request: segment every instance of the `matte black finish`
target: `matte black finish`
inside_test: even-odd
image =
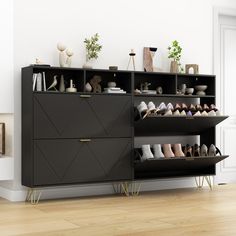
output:
[[[167,117],[163,116],[156,117],[148,117],[143,120],[138,120],[140,121],[135,122],[135,136],[148,136],[171,135],[191,135],[195,134],[196,135],[211,128],[216,126],[219,123],[229,117],[225,116],[201,117],[202,116],[196,117],[185,117],[171,116]]]
[[[215,76],[209,75],[189,75],[170,73],[150,73],[138,71],[127,71],[121,70],[115,71],[96,69],[63,68],[57,67],[34,66],[22,68],[22,184],[29,187],[39,187],[57,185],[119,181],[142,180],[147,179],[207,175],[215,175],[215,164],[228,156],[221,156],[205,158],[183,159],[178,158],[145,162],[134,162],[134,135],[141,136],[182,135],[196,134],[200,135],[200,142],[209,145],[215,142],[215,125],[224,120],[227,116],[217,117],[196,117],[192,118],[178,117],[168,117],[148,118],[142,121],[134,122],[136,114],[133,109],[137,99],[170,99],[186,99],[186,103],[191,99],[200,99],[201,103],[215,103]],[[32,92],[32,74],[45,71],[47,87],[53,82],[53,77],[57,76],[58,82],[63,74],[67,88],[71,78],[78,92],[72,93],[48,91],[44,92]],[[125,94],[96,94],[84,92],[84,86],[95,74],[102,77],[101,85],[104,90],[109,81],[115,81],[117,85],[128,92]],[[189,88],[200,83],[208,85],[206,97],[197,95],[187,96],[177,95],[177,89],[181,83],[186,83]],[[133,95],[134,88],[140,88],[140,83],[151,82],[150,90],[159,86],[163,87],[164,95]]]

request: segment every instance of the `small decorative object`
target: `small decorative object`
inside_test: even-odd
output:
[[[198,74],[199,72],[199,66],[196,64],[186,64],[185,66],[185,70],[186,74]]]
[[[64,44],[60,43],[57,44],[57,48],[59,51],[59,63],[60,67],[71,67],[71,63],[73,54],[72,50],[68,49],[66,51],[66,46]]]
[[[151,84],[152,83],[145,82],[143,83],[141,83],[140,88],[141,91],[145,90],[149,90],[149,88],[148,88]]]
[[[118,70],[118,66],[109,66],[109,70]]]
[[[57,81],[57,76],[56,74],[53,78],[53,82],[52,83],[48,88],[47,90],[54,89],[55,91],[59,91],[56,89]]]
[[[158,68],[154,67],[153,63],[153,59],[157,50],[157,48],[153,47],[144,47],[143,53],[143,57],[144,71],[149,72],[153,72],[158,70],[156,69]]]
[[[180,61],[182,49],[179,44],[177,40],[173,41],[171,46],[168,47],[168,49],[169,53],[168,58],[170,58],[172,59],[171,63],[170,72],[173,73],[183,72],[183,67],[181,65]]]
[[[101,87],[100,82],[102,81],[101,76],[95,75],[94,75],[92,79],[90,81],[90,85],[92,86],[94,94],[95,93],[101,93]]]
[[[156,93],[159,94],[163,94],[163,89],[160,85],[158,88],[157,86]]]
[[[208,86],[206,85],[196,85],[195,88],[197,92],[196,93],[196,94],[201,96],[202,94],[203,96],[206,95],[205,89],[206,90]]]
[[[59,91],[61,92],[65,92],[65,88],[64,77],[65,76],[61,75],[59,87]]]
[[[0,155],[6,154],[5,153],[5,123],[0,123]]]
[[[90,85],[91,84],[87,82],[85,85],[85,91],[87,92],[91,92],[92,90],[92,86]]]
[[[129,56],[130,56],[127,68],[127,71],[129,69],[129,65],[130,65],[132,59],[133,69],[135,72],[135,58],[136,52],[135,54],[134,49],[131,49],[131,53],[130,51]]]
[[[186,88],[186,92],[188,95],[192,95],[194,91],[194,88]]]
[[[92,68],[91,63],[92,59],[97,59],[98,57],[98,53],[101,51],[102,47],[103,46],[98,43],[99,38],[99,34],[97,32],[95,35],[90,38],[85,38],[84,43],[85,43],[86,51],[86,63],[82,66],[85,68]]]
[[[141,92],[139,89],[135,89],[134,92],[134,94],[138,95],[142,93]]]
[[[108,82],[107,86],[109,87],[107,88],[112,88],[116,87],[116,82],[112,81],[110,82]]]
[[[180,87],[180,94],[184,95],[186,92],[186,88],[187,88],[186,84],[181,84]]]
[[[70,80],[70,87],[66,88],[66,92],[77,92],[77,88],[75,88],[75,84],[73,84],[73,80]]]

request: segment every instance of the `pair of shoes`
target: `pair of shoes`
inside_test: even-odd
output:
[[[173,151],[171,145],[172,144],[163,144],[164,157],[165,156],[167,158],[179,157],[183,157],[185,156],[182,150],[182,148],[181,144],[174,144],[173,147]]]
[[[148,115],[152,113],[156,113],[156,108],[154,103],[150,101],[147,105],[143,100],[137,107],[137,109],[141,118],[143,119]]]
[[[170,103],[169,103],[166,105],[163,101],[157,108],[157,114],[162,114],[166,115],[164,114],[169,115],[167,114],[171,115],[173,110],[174,110],[174,108],[172,104]]]
[[[199,152],[201,152],[201,156],[215,156],[218,154],[222,155],[221,154],[221,153],[219,149],[213,144],[210,145],[209,150],[205,144],[204,143],[201,147],[201,151]]]
[[[204,110],[205,111],[199,112],[201,111],[197,111],[193,116],[220,116],[221,115],[219,111],[216,111],[212,110],[208,112]]]
[[[188,144],[184,147],[184,153],[186,157],[190,157],[194,156],[197,157],[195,156],[200,156],[200,146],[197,144],[196,144],[193,146],[192,146]]]
[[[164,154],[162,153],[161,146],[160,144],[154,144],[153,147],[153,151],[152,153],[151,146],[150,144],[144,144],[146,145],[142,145],[141,150],[142,148],[142,153],[141,160],[143,161],[147,160],[156,159],[164,158]],[[153,154],[154,151],[154,156]]]

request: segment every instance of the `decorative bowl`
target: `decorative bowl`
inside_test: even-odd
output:
[[[197,92],[195,93],[198,95],[206,95],[205,90],[206,90],[208,86],[206,85],[196,85],[195,88]]]
[[[188,95],[192,95],[194,91],[194,88],[186,88],[186,92]]]
[[[108,88],[112,88],[116,87],[116,82],[112,81],[110,82],[108,82]]]

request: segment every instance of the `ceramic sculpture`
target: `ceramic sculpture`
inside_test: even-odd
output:
[[[60,67],[71,67],[72,58],[73,54],[72,50],[68,49],[66,51],[66,46],[64,44],[60,43],[57,44],[57,48],[59,51],[59,63]]]

